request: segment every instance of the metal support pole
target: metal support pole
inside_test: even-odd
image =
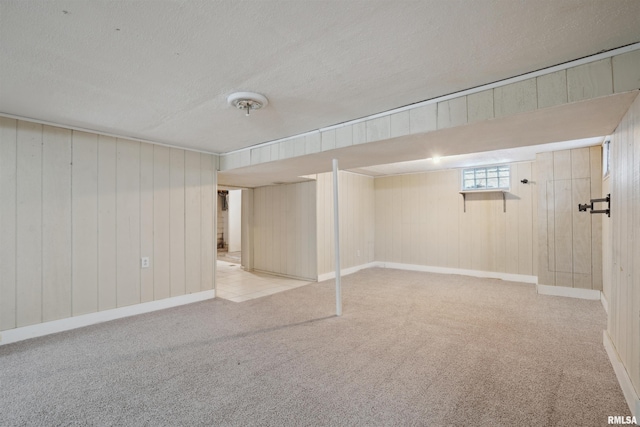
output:
[[[334,225],[335,269],[336,299],[336,316],[342,316],[342,305],[341,282],[341,275],[339,243],[339,217],[338,194],[338,160],[333,158],[333,184],[334,206]]]

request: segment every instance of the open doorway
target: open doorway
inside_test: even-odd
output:
[[[242,218],[242,189],[218,188],[218,203],[217,218],[218,222],[216,239],[217,245],[218,260],[220,260],[241,265],[242,243],[242,232],[241,228]]]
[[[305,285],[310,282],[254,270],[253,265],[253,189],[243,189],[224,187],[218,187],[217,236],[218,255],[216,262],[216,297],[236,302],[241,302],[285,291]]]

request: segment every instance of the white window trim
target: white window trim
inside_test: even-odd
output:
[[[510,164],[494,164],[490,165],[487,165],[464,168],[461,171],[461,192],[469,193],[470,192],[475,192],[510,191],[511,181],[511,169]],[[465,171],[474,170],[487,169],[494,167],[507,167],[509,172],[509,182],[508,186],[504,187],[486,188],[465,188]]]

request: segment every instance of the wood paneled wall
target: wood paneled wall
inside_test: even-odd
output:
[[[317,274],[316,235],[316,181],[311,181],[300,183],[261,187],[253,190],[254,199],[253,206],[253,265],[256,270],[310,280],[316,280]]]
[[[612,136],[610,146],[610,181],[611,199],[610,238],[611,250],[607,250],[611,265],[611,290],[608,296],[608,332],[637,392],[640,393],[640,177],[640,98],[638,96]]]
[[[610,300],[611,292],[612,264],[612,246],[611,223],[611,219],[603,215],[602,218],[602,245],[603,249],[602,256],[602,263],[603,269],[602,273],[603,279],[603,286],[602,291],[606,300]],[[610,175],[603,180],[602,185],[602,191],[603,197],[611,193],[610,186],[611,181]]]
[[[341,269],[353,267],[374,261],[374,226],[375,222],[374,179],[370,177],[347,172],[341,170],[338,175],[339,194],[340,236],[340,258]],[[332,173],[317,174],[317,213],[318,275],[335,271],[334,228],[333,178]]]
[[[243,268],[248,271],[252,271],[254,268],[254,216],[254,189],[242,189],[241,214],[241,264]]]
[[[375,261],[497,272],[526,275],[535,275],[537,266],[535,260],[536,237],[534,232],[536,199],[534,184],[521,184],[520,179],[536,180],[532,162],[511,164],[511,189],[506,196],[506,212],[504,212],[502,194],[496,193],[470,194],[466,196],[466,213],[463,209],[463,199],[460,193],[460,170],[448,170],[415,174],[375,178]]]
[[[538,193],[539,209],[538,236],[539,240],[539,260],[538,283],[544,285],[571,287],[598,290],[602,290],[602,217],[578,210],[578,204],[588,203],[592,198],[599,198],[602,194],[602,174],[601,147],[597,146],[538,154],[536,162],[538,167],[539,177]]]
[[[4,118],[0,120],[0,331],[8,329],[211,289],[214,283],[215,244],[214,235],[216,177],[214,156],[138,142]],[[150,256],[151,268],[141,269],[141,256]]]

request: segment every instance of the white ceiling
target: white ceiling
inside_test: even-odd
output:
[[[309,131],[499,80],[640,41],[640,0],[548,0],[298,1],[273,0],[265,1],[128,1],[0,0],[0,113],[213,152],[224,152]],[[269,106],[248,118],[227,106],[226,96],[237,90],[261,92],[271,100]]]

